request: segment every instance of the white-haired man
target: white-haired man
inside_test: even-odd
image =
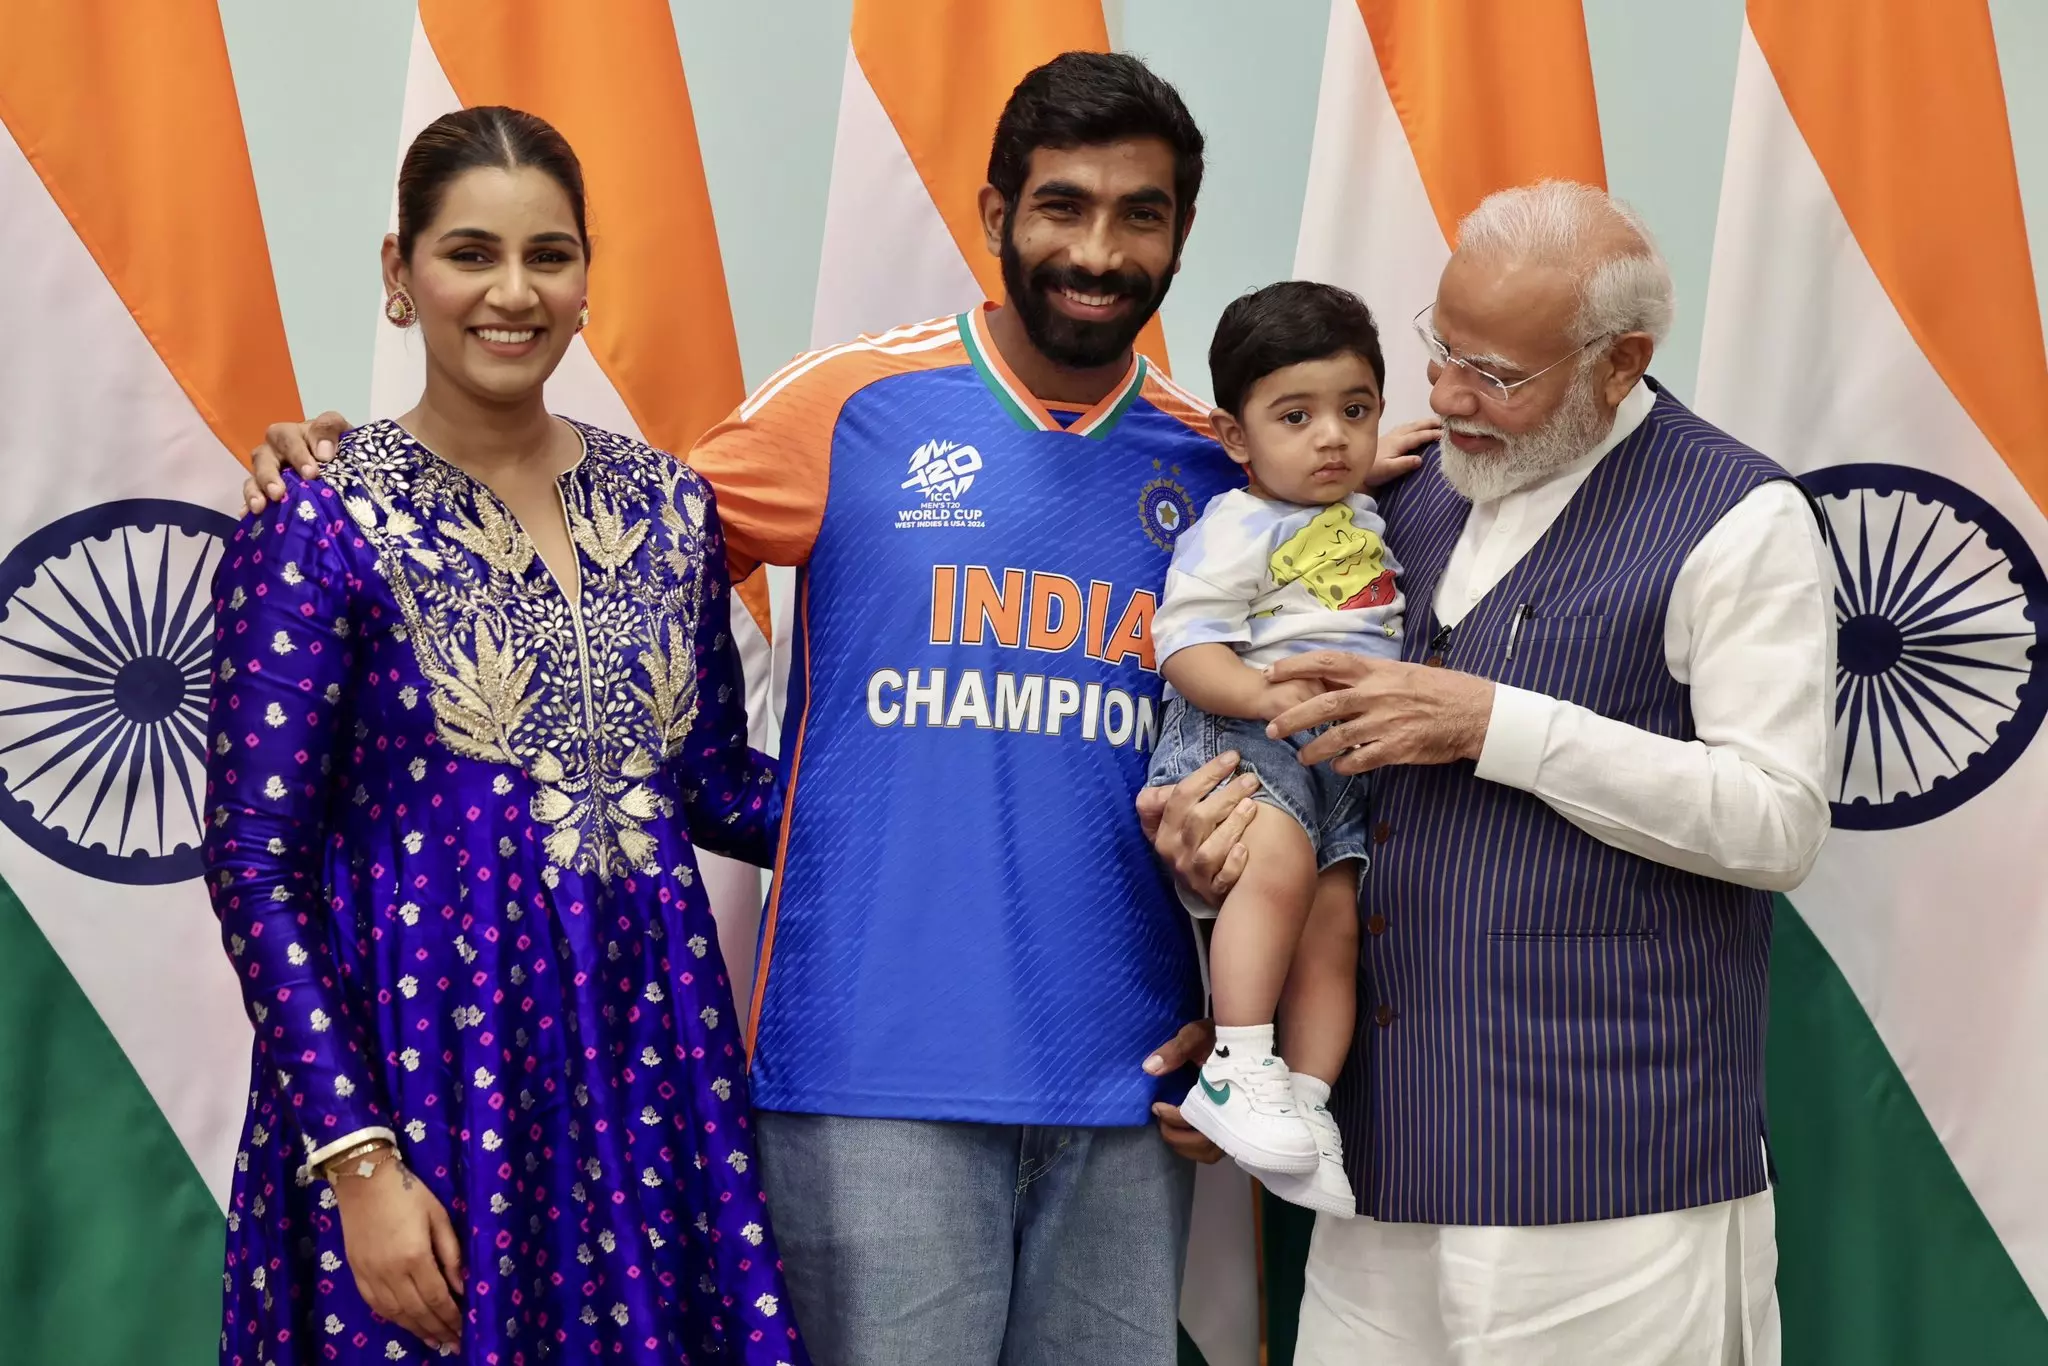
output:
[[[1314,677],[1331,689],[1276,719],[1275,734],[1335,723],[1301,752],[1347,773],[1377,769],[1371,866],[1361,888],[1360,1032],[1335,1100],[1364,1220],[1320,1219],[1312,1243],[1297,1363],[1391,1366],[1776,1362],[1775,1240],[1764,1143],[1764,1025],[1772,894],[1801,882],[1825,838],[1833,663],[1832,577],[1814,514],[1783,469],[1690,413],[1645,374],[1673,313],[1669,273],[1637,217],[1597,189],[1549,181],[1491,196],[1466,219],[1432,308],[1418,318],[1444,443],[1382,506],[1415,620],[1405,662],[1311,653],[1274,665],[1273,678]],[[1214,774],[1197,774],[1156,811],[1160,852],[1205,896],[1233,878],[1236,783],[1209,793]]]

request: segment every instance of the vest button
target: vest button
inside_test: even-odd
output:
[[[1393,832],[1392,828],[1389,822],[1382,820],[1375,825],[1373,832],[1374,843],[1383,844],[1389,841]]]
[[[1368,917],[1365,923],[1365,928],[1368,934],[1376,937],[1384,934],[1388,927],[1387,919],[1383,914],[1375,913]]]
[[[1383,1028],[1389,1027],[1398,1016],[1398,1012],[1390,1005],[1383,1003],[1376,1008],[1374,1017],[1377,1025]]]

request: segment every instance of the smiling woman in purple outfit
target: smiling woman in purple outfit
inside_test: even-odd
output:
[[[573,152],[546,123],[513,110],[478,107],[439,119],[411,146],[400,173],[398,231],[383,247],[388,318],[423,335],[428,382],[411,413],[351,431],[319,484],[286,476],[287,497],[244,521],[219,571],[206,856],[213,899],[255,1030],[250,1103],[229,1212],[222,1361],[240,1366],[457,1360],[501,1366],[564,1361],[804,1364],[756,1171],[741,1037],[693,847],[766,863],[782,804],[773,762],[748,748],[720,524],[709,488],[667,454],[546,413],[541,389],[583,321],[588,255],[581,177]]]

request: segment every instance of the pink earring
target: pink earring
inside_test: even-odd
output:
[[[399,286],[389,295],[384,312],[388,320],[396,327],[404,329],[414,326],[417,320],[417,313],[415,305],[409,294],[403,286]]]
[[[575,330],[579,333],[589,325],[590,319],[590,313],[587,301],[585,301],[580,309]]]

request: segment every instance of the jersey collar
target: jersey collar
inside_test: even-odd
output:
[[[1141,389],[1149,365],[1144,357],[1134,353],[1130,370],[1114,389],[1070,425],[1062,426],[1050,414],[1043,403],[1020,382],[1004,361],[987,330],[986,316],[996,305],[986,303],[959,316],[960,335],[975,371],[1005,411],[1026,430],[1052,431],[1098,440],[1105,439],[1123,417]]]

